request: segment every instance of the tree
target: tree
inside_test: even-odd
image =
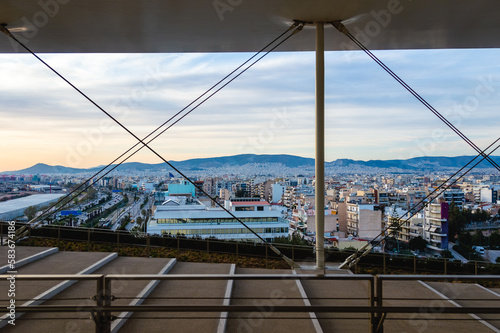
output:
[[[454,202],[450,203],[448,222],[449,227],[448,234],[450,240],[454,240],[459,234],[463,232],[467,223],[466,218],[467,211],[462,211],[456,206]]]
[[[294,234],[290,237],[292,238],[285,236],[278,237],[274,239],[273,243],[287,244],[300,245],[310,245],[310,242],[305,239],[301,238],[298,234]]]
[[[72,214],[71,213],[68,217],[69,220],[66,224],[66,225],[73,226],[73,220],[75,216]]]
[[[427,243],[421,236],[417,236],[419,237],[414,238],[409,241],[409,248],[413,250],[415,250],[424,251],[426,247]]]
[[[490,235],[490,246],[500,246],[500,234],[497,229]]]
[[[476,230],[476,231],[472,236],[472,245],[482,245],[486,244],[486,239],[483,234],[481,230]]]
[[[25,214],[28,219],[28,220],[32,220],[36,215],[37,211],[37,208],[33,206],[28,206],[24,211],[24,216]]]
[[[472,237],[470,233],[466,231],[467,232],[463,232],[459,235],[458,240],[459,242],[468,245],[470,248],[472,245]]]
[[[237,190],[235,194],[235,197],[240,198],[246,197],[247,192],[244,190]]]
[[[441,254],[443,258],[452,259],[454,258],[452,253],[450,252],[452,251],[447,250],[443,250]]]
[[[479,222],[485,222],[489,220],[491,216],[490,215],[488,212],[479,208],[475,209],[477,210],[471,211],[471,223],[472,221]]]
[[[89,187],[87,190],[87,199],[90,201],[96,199],[97,195],[97,190],[92,187]]]
[[[137,225],[140,225],[138,226],[142,225],[143,221],[142,217],[137,217],[136,221]]]

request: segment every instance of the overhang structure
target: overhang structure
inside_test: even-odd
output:
[[[371,49],[499,48],[500,2],[492,0],[311,0],[142,0],[2,0],[0,4],[0,23],[6,23],[16,36],[23,37],[35,52],[112,53],[185,52],[253,52],[261,49],[264,44],[273,39],[295,20],[311,22],[323,22],[343,20],[346,27]],[[315,31],[310,27],[280,47],[279,51],[315,51]],[[331,33],[324,50],[356,49],[345,37],[337,33]],[[19,49],[5,38],[0,38],[0,52],[15,52]]]

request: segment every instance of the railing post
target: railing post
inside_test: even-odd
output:
[[[62,226],[58,225],[58,229],[57,242],[57,247],[60,247],[60,227]]]
[[[447,261],[448,261],[445,257],[444,259],[444,275],[447,275]]]
[[[370,288],[370,293],[369,298],[370,304],[370,308],[373,310],[375,306],[375,297],[376,299],[375,292],[375,285],[374,287],[375,281],[376,276],[371,276],[373,277],[369,280]],[[376,325],[376,320],[375,322],[376,317],[374,314],[374,312],[370,312],[370,332],[374,332],[374,328],[372,327]]]
[[[96,304],[96,306],[101,307],[103,306],[103,298],[104,290],[103,292],[104,284],[104,276],[102,276],[97,279],[96,294],[95,298]],[[95,332],[98,333],[102,332],[102,313],[98,312],[98,313],[93,314],[93,319],[95,323]]]
[[[180,242],[179,235],[175,236],[177,237],[177,259],[179,258],[180,250]]]
[[[413,267],[414,265],[413,269],[414,267],[413,271],[413,274],[416,274],[417,270],[417,259],[415,255],[414,257],[414,263]]]
[[[265,257],[266,255],[265,259],[266,258],[265,260],[266,266],[265,266],[267,270],[268,266],[268,245],[266,242],[265,249]]]
[[[476,259],[475,264],[475,275],[478,275],[478,262]]]
[[[207,238],[207,255],[209,252],[209,238]]]
[[[355,272],[353,273],[358,274],[358,267],[357,263],[358,263],[357,257],[357,253],[358,253],[356,249],[355,254],[355,261],[354,259],[355,265]]]
[[[111,295],[112,297],[111,288],[111,280],[104,277],[104,300],[103,305],[105,308],[111,306]],[[104,311],[103,316],[103,333],[110,333],[111,331],[111,312],[109,311]]]
[[[382,307],[383,305],[383,279],[378,276],[376,276],[376,298],[375,296],[376,303],[376,307]],[[385,318],[385,314],[379,313],[374,317],[374,321],[372,322],[371,331],[373,333],[383,333],[383,322]]]
[[[387,274],[386,271],[386,254],[384,250],[383,255],[383,274]]]
[[[111,305],[111,290],[110,292],[111,285],[110,280],[106,279],[103,274],[97,279],[96,298],[96,305],[99,307],[106,307]],[[111,329],[111,313],[105,310],[103,311],[99,310],[93,316],[95,324],[95,333],[110,333]]]
[[[147,257],[151,256],[150,255],[150,236],[148,233],[147,238]]]

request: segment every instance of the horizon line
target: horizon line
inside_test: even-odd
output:
[[[470,157],[477,157],[477,155],[469,155],[447,156],[442,155],[430,156],[420,156],[403,159],[373,159],[367,160],[348,158],[340,158],[330,161],[325,161],[325,163],[331,163],[340,160],[348,160],[360,162],[381,161],[404,161],[419,158],[447,158]],[[208,159],[213,159],[229,157],[244,156],[285,156],[296,157],[306,159],[315,160],[315,157],[306,157],[297,155],[287,154],[243,154],[229,155],[206,157],[201,157],[191,158],[183,160],[169,160],[169,162],[184,162],[193,160]],[[100,165],[88,167],[76,167],[61,165],[52,165],[40,162],[38,162],[28,167],[16,170],[12,170],[0,171],[0,175],[1,174],[12,172],[18,172],[34,167],[38,165],[43,165],[51,167],[61,167],[82,170],[87,170],[102,167],[105,165]],[[151,163],[135,161],[128,161],[119,164],[124,164],[137,163],[149,165],[155,165],[166,164],[163,162],[155,163]],[[488,155],[491,157],[500,157],[500,155]]]

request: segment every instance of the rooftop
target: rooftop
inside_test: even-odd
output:
[[[4,202],[0,202],[0,214],[3,213],[25,208],[45,203],[59,198],[66,194],[35,194],[29,196],[16,199],[10,200]]]
[[[270,205],[268,202],[264,201],[243,201],[239,202],[231,201],[232,206],[248,206],[253,205],[258,206],[266,206]]]

